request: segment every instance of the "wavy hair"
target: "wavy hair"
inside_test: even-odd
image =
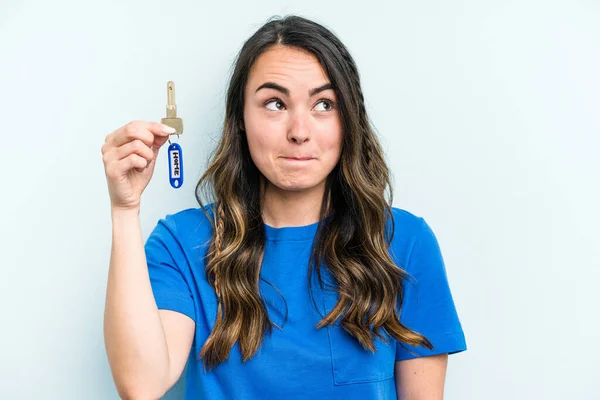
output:
[[[325,190],[309,263],[309,289],[312,297],[311,276],[316,268],[321,288],[338,291],[339,298],[333,309],[316,325],[320,328],[337,322],[366,349],[375,351],[374,336],[388,342],[380,332],[382,328],[401,344],[434,348],[426,337],[404,326],[400,321],[404,282],[409,275],[394,263],[387,250],[393,236],[394,224],[391,215],[393,192],[390,182],[390,172],[385,162],[382,149],[367,116],[358,70],[348,50],[330,30],[319,24],[299,16],[272,17],[246,41],[238,54],[228,88],[222,136],[210,158],[208,167],[196,186],[196,198],[212,225],[213,233],[205,258],[206,275],[217,296],[218,302],[215,325],[198,356],[211,369],[228,358],[232,347],[238,340],[244,363],[254,355],[273,326],[259,291],[260,272],[266,243],[261,206],[263,176],[251,159],[243,125],[244,93],[251,68],[260,55],[273,46],[288,46],[307,51],[316,57],[333,85],[338,101],[343,133],[340,160],[326,179]],[[199,195],[202,187],[214,198],[212,218],[208,213]],[[327,268],[334,280],[333,285],[325,285],[321,273],[321,267]],[[388,217],[391,221],[391,230],[385,230]]]

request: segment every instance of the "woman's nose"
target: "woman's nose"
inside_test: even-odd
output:
[[[310,117],[306,114],[308,113],[298,112],[291,117],[290,126],[288,130],[288,139],[298,143],[302,143],[309,139],[311,135],[310,126],[309,121],[306,119]]]

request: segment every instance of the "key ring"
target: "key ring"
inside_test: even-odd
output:
[[[169,145],[172,145],[170,138],[171,135],[169,135],[168,139]],[[179,140],[180,135],[178,133],[177,138],[178,136],[178,142]]]

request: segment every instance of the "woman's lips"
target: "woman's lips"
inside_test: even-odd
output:
[[[309,161],[315,159],[313,158],[296,158],[284,157],[283,156],[284,160],[295,162],[304,162]]]

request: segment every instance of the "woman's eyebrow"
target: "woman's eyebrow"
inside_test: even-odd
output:
[[[289,89],[282,86],[273,82],[266,82],[259,86],[255,92],[255,93],[262,89],[270,88],[278,91],[282,93],[287,96],[289,96]],[[331,83],[327,83],[319,87],[309,90],[309,94],[311,97],[321,92],[329,89],[333,89],[333,85]]]

